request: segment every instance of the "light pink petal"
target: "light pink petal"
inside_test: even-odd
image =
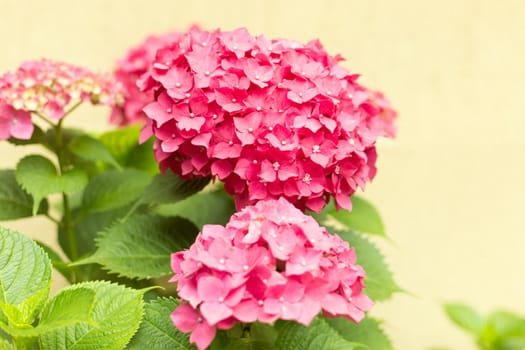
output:
[[[191,331],[198,325],[198,320],[200,316],[198,312],[188,304],[180,304],[171,314],[171,319],[175,326],[182,332],[186,333]]]
[[[251,299],[240,302],[233,310],[233,316],[242,322],[249,323],[254,322],[258,319],[259,311],[260,307],[256,300]]]
[[[205,350],[212,342],[216,334],[216,328],[210,325],[204,320],[193,330],[190,336],[190,342],[196,344],[198,350]]]
[[[216,302],[205,302],[200,305],[200,310],[203,316],[208,322],[209,324],[214,325],[220,321],[224,320],[231,316],[233,312],[231,308],[222,303]]]
[[[216,302],[221,298],[225,298],[228,291],[224,285],[223,281],[217,277],[211,276],[204,276],[199,279],[197,285],[197,289],[199,297],[204,301]]]

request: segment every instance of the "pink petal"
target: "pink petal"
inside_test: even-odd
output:
[[[204,318],[212,325],[214,325],[220,321],[224,320],[231,316],[233,313],[232,309],[222,303],[216,302],[205,302],[200,305],[200,310]]]
[[[217,301],[221,298],[225,298],[228,291],[224,284],[222,280],[216,277],[212,276],[205,276],[198,279],[197,289],[199,297],[204,301],[208,301],[213,302]]]
[[[209,325],[204,319],[193,331],[190,336],[190,342],[196,344],[198,350],[205,350],[212,342],[216,334],[216,328]]]
[[[171,314],[171,319],[175,326],[182,332],[186,333],[192,331],[196,327],[198,323],[198,319],[200,316],[198,312],[188,304],[180,304]]]
[[[234,309],[233,312],[233,316],[242,322],[248,323],[255,322],[258,317],[260,307],[256,301],[251,299],[240,302]]]

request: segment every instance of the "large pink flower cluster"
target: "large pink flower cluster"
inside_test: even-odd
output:
[[[244,29],[208,32],[194,28],[170,45],[158,50],[150,69],[139,82],[142,89],[154,91],[156,100],[143,108],[152,126],[143,130],[142,141],[155,134],[155,153],[162,170],[169,168],[185,177],[213,175],[223,181],[228,192],[235,196],[238,208],[262,199],[285,197],[300,207],[320,211],[332,195],[338,208],[352,209],[349,197],[359,187],[363,187],[375,174],[375,141],[380,136],[390,136],[394,133],[393,122],[395,114],[386,101],[357,83],[357,75],[350,74],[339,63],[343,58],[328,55],[317,40],[304,45],[290,40],[270,40],[263,36],[253,37]]]
[[[226,227],[218,225],[205,225],[193,245],[188,250],[172,254],[172,268],[175,273],[173,280],[178,282],[177,288],[179,297],[188,302],[181,305],[172,313],[171,318],[177,328],[183,332],[192,332],[190,339],[200,349],[206,348],[214,338],[217,329],[230,329],[235,322],[258,322],[269,323],[278,319],[293,320],[308,326],[316,315],[322,311],[327,316],[343,316],[355,322],[362,320],[365,311],[373,305],[370,299],[362,292],[365,273],[361,267],[355,264],[356,258],[354,250],[337,235],[331,235],[311,217],[304,214],[285,199],[260,201],[254,206],[248,206],[232,216]]]
[[[140,44],[129,50],[124,58],[118,60],[114,74],[117,80],[122,84],[124,93],[122,104],[114,106],[110,118],[110,122],[117,125],[122,126],[138,123],[146,121],[146,116],[142,110],[146,105],[154,100],[153,91],[142,92],[137,86],[137,80],[147,71],[154,59],[158,49],[171,43],[179,42],[183,34],[174,32],[160,35],[153,35],[148,37]]]
[[[11,136],[22,139],[27,139],[31,137],[33,130],[33,125],[31,121],[31,113],[37,113],[52,119],[61,119],[75,103],[82,101],[88,101],[94,104],[102,103],[108,105],[113,105],[119,101],[120,91],[120,86],[110,75],[98,74],[92,72],[85,68],[46,59],[24,62],[15,73],[7,73],[0,77],[0,139],[5,139]]]

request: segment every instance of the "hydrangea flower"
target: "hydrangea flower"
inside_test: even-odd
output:
[[[83,101],[88,101],[95,104],[113,105],[119,101],[120,86],[110,75],[96,74],[85,68],[46,59],[24,62],[15,73],[7,73],[0,77],[0,139],[5,139],[11,137],[22,139],[29,139],[33,131],[33,125],[31,121],[31,113],[37,113],[52,119],[61,119],[74,104]]]
[[[341,57],[328,55],[318,40],[304,45],[290,40],[270,40],[263,36],[253,37],[244,28],[225,32],[219,30],[208,32],[193,28],[175,42],[159,49],[148,71],[139,81],[141,89],[154,93],[155,100],[143,108],[151,126],[144,128],[140,139],[145,140],[153,133],[155,137],[154,152],[162,170],[168,168],[185,177],[212,175],[225,183],[225,189],[235,197],[238,209],[262,199],[285,197],[302,209],[307,208],[319,212],[333,195],[337,207],[351,210],[350,195],[374,177],[376,156],[375,143],[378,136],[393,136],[395,113],[382,94],[370,91],[357,83],[358,76],[351,74],[339,64]]]
[[[200,349],[206,348],[214,338],[217,329],[229,329],[237,322],[257,322],[270,323],[278,319],[291,320],[307,325],[322,311],[325,316],[334,317],[341,316],[358,323],[363,319],[365,311],[371,308],[373,302],[362,292],[365,273],[361,266],[357,265],[355,251],[337,235],[331,235],[311,217],[304,214],[285,199],[263,200],[252,206],[248,206],[232,216],[226,227],[218,225],[205,225],[192,246],[187,250],[172,254],[171,264],[175,274],[171,281],[177,282],[178,296],[186,302],[173,311],[171,318],[176,327],[183,332],[191,332],[190,341]]]
[[[146,117],[142,110],[146,105],[154,100],[153,91],[143,92],[137,86],[137,81],[148,69],[154,59],[158,49],[170,43],[177,42],[184,36],[180,33],[174,33],[165,34],[147,37],[142,43],[129,50],[125,57],[118,60],[114,74],[117,80],[122,84],[124,93],[122,105],[115,105],[110,116],[110,122],[117,125],[122,126],[138,123],[146,121]]]

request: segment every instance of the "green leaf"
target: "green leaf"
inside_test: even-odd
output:
[[[316,317],[312,322],[308,328],[298,323],[291,321],[278,321],[276,325],[278,333],[275,345],[277,350],[348,350],[355,349],[355,344],[345,339],[322,318]]]
[[[95,250],[95,239],[98,232],[107,228],[116,221],[126,215],[129,211],[129,205],[115,210],[91,213],[86,213],[81,210],[74,210],[72,213],[72,221],[76,223],[74,229],[79,251],[79,256],[83,256],[88,254],[92,254]],[[58,235],[58,239],[61,247],[65,254],[70,258],[69,243],[68,238],[65,232],[59,228]]]
[[[125,160],[129,154],[135,147],[139,143],[140,131],[140,127],[136,125],[132,125],[127,127],[115,129],[115,130],[108,131],[99,136],[100,142],[109,150],[113,157],[123,164],[124,164]]]
[[[341,318],[325,318],[325,321],[345,339],[354,343],[363,344],[363,346],[361,347],[376,350],[392,350],[394,349],[389,338],[382,329],[379,321],[373,318],[367,317],[358,324],[352,322],[347,319],[339,317]]]
[[[357,263],[363,267],[366,273],[365,282],[366,287],[365,292],[373,301],[383,301],[389,299],[393,293],[402,291],[395,281],[391,272],[385,261],[383,256],[377,247],[366,238],[359,234],[351,231],[338,233],[344,241],[349,242],[350,246],[355,248],[357,259]]]
[[[136,145],[134,149],[129,153],[125,161],[125,166],[135,168],[146,172],[151,175],[155,175],[159,174],[159,165],[154,156],[153,149],[154,139],[152,138],[145,142],[146,143]]]
[[[72,272],[70,268],[66,262],[64,262],[57,252],[53,249],[44,243],[37,240],[35,241],[46,253],[50,259],[53,267],[63,276],[69,281],[72,282]]]
[[[131,202],[141,196],[151,180],[150,176],[144,172],[133,169],[127,169],[123,170],[112,170],[96,175],[88,184],[84,192],[82,203],[85,210],[93,212],[104,211],[121,207]]]
[[[153,152],[153,138],[142,144],[139,144],[140,127],[136,126],[128,126],[130,127],[121,128],[107,132],[101,135],[99,139],[106,147],[117,161],[124,166],[139,169],[153,175],[159,173],[158,164],[155,160]]]
[[[151,205],[156,205],[175,202],[182,200],[200,191],[209,183],[210,179],[209,177],[203,178],[197,178],[186,180],[175,174],[171,170],[167,170],[164,174],[159,174],[153,178],[152,182],[148,187],[140,200],[140,203]]]
[[[49,292],[51,280],[51,263],[44,251],[29,238],[15,231],[0,226],[0,314],[4,315],[3,319],[8,319],[11,324],[30,324],[41,309],[47,298]]]
[[[101,264],[104,268],[113,273],[132,278],[145,278],[158,277],[172,273],[170,266],[170,257],[172,253],[188,247],[194,242],[198,229],[190,222],[182,218],[166,218],[149,215],[136,215],[129,217],[126,221],[118,222],[107,230],[100,233],[96,241],[97,249],[93,255],[74,263],[76,265],[91,263]]]
[[[271,343],[265,341],[255,340],[251,338],[237,338],[233,339],[230,339],[226,346],[222,349],[227,350],[275,350],[275,345]]]
[[[12,220],[32,216],[33,198],[23,190],[21,186],[17,183],[14,170],[0,170],[0,220]],[[47,201],[42,201],[38,213],[45,213],[48,209]]]
[[[16,328],[4,325],[3,329],[9,334],[16,338],[21,337],[38,337],[50,333],[55,332],[65,327],[78,324],[94,324],[91,318],[91,313],[95,298],[95,293],[92,289],[86,288],[66,288],[59,293],[48,303],[44,309],[39,323],[36,327]]]
[[[121,349],[127,344],[139,327],[142,318],[144,304],[142,298],[143,292],[104,281],[93,281],[70,286],[70,290],[87,288],[95,292],[95,300],[92,307],[91,318],[97,325],[81,324],[70,325],[50,333],[45,334],[40,337],[40,346],[42,350],[52,349],[99,350],[106,350]]]
[[[230,218],[235,212],[235,205],[232,197],[228,195],[223,191],[214,191],[212,192],[201,192],[191,196],[181,201],[174,203],[161,205],[155,209],[155,213],[164,216],[178,216],[186,218],[193,222],[200,230],[204,224],[219,224],[224,225],[228,222]]]
[[[385,236],[385,232],[383,223],[379,213],[373,205],[361,197],[355,195],[351,197],[352,205],[352,212],[342,209],[337,211],[333,202],[330,202],[320,214],[313,215],[325,224],[333,226],[342,226],[347,230],[357,231],[362,233],[366,233],[381,236]]]
[[[113,157],[110,152],[103,143],[96,139],[87,135],[83,134],[75,137],[69,145],[69,148],[72,153],[81,158],[92,161],[103,161],[111,165],[117,169],[121,169],[120,165]]]
[[[444,309],[447,315],[456,325],[465,330],[477,336],[482,330],[484,326],[484,320],[482,316],[475,310],[468,306],[464,304],[456,303],[448,303],[444,305]]]
[[[498,335],[506,336],[515,335],[520,335],[525,336],[525,318],[514,313],[507,311],[501,310],[497,310],[489,315],[487,319],[487,324],[492,325]]]
[[[209,350],[275,350],[275,341],[277,337],[277,331],[271,324],[257,323],[243,324],[237,323],[231,328],[225,331],[218,330],[213,341],[209,346]]]
[[[31,155],[24,158],[18,163],[16,171],[16,179],[21,186],[34,197],[33,213],[36,213],[40,202],[44,198],[49,194],[62,192],[67,193],[71,193],[84,187],[88,181],[87,175],[83,171],[76,169],[67,171],[60,175],[57,174],[57,170],[53,163],[45,157],[37,155]]]
[[[17,347],[12,343],[7,340],[2,338],[2,334],[0,332],[0,350],[17,350]]]
[[[189,333],[183,333],[177,330],[170,319],[170,315],[179,305],[175,298],[159,298],[151,301],[145,305],[145,313],[139,329],[126,349],[132,350],[155,349],[192,350],[197,348],[193,345],[189,344]]]

